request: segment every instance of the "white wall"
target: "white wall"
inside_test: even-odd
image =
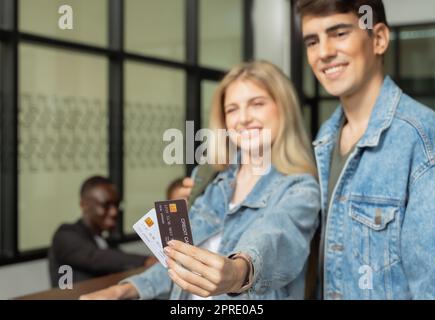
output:
[[[412,0],[414,1],[406,0],[384,0],[384,4],[386,8],[387,18],[391,26],[397,25],[410,24],[430,22],[435,22],[435,0]]]
[[[0,300],[9,299],[16,297],[33,293],[50,289],[50,282],[48,268],[48,259],[42,259],[33,261],[0,267]],[[142,241],[138,241],[121,245],[121,248],[124,252],[140,254],[150,254],[150,252]]]
[[[38,260],[29,262],[10,265],[8,266],[0,267],[0,299],[7,299],[22,295],[49,289],[50,287],[50,283],[48,269],[48,263],[47,259]]]
[[[257,59],[264,59],[273,63],[282,68],[285,73],[289,75],[290,55],[290,9],[289,0],[256,0],[254,3],[253,21],[254,27],[254,57]]]

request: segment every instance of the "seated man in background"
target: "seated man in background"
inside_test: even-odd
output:
[[[174,180],[168,185],[168,186],[166,190],[166,200],[184,199],[188,200],[187,199],[189,195],[184,192],[183,179],[184,178],[178,178]]]
[[[195,167],[192,173],[191,177],[178,178],[171,182],[167,188],[166,193],[167,199],[170,200],[185,198],[188,202],[190,207],[194,201],[198,196],[202,194],[209,183],[211,183],[216,176],[218,172],[211,165],[207,164],[202,164]]]
[[[99,176],[94,176],[87,179],[82,185],[80,192],[80,205],[82,212],[82,217],[73,224],[62,224],[55,233],[49,253],[49,263],[51,283],[53,287],[57,287],[59,279],[63,274],[58,272],[61,265],[69,265],[73,270],[73,282],[81,281],[95,277],[143,266],[148,267],[156,262],[156,258],[125,253],[117,249],[115,245],[107,242],[103,237],[102,233],[115,229],[119,208],[119,197],[115,186],[109,179]]]

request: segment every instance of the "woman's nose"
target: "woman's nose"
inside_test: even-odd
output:
[[[240,111],[239,122],[242,124],[249,123],[251,121],[252,117],[251,113],[249,109],[250,108],[242,108]]]

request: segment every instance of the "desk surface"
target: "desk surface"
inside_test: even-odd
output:
[[[14,298],[17,300],[74,300],[78,299],[80,295],[103,289],[115,284],[116,284],[121,280],[132,275],[140,273],[146,269],[144,266],[139,268],[127,271],[113,274],[84,281],[73,284],[73,289],[66,289],[62,290],[58,288],[27,295]]]

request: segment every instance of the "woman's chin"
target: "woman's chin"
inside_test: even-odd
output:
[[[261,155],[263,152],[263,144],[255,143],[256,142],[253,142],[249,143],[241,144],[239,148],[240,148],[241,152],[246,153],[248,153],[253,156],[257,155]]]

